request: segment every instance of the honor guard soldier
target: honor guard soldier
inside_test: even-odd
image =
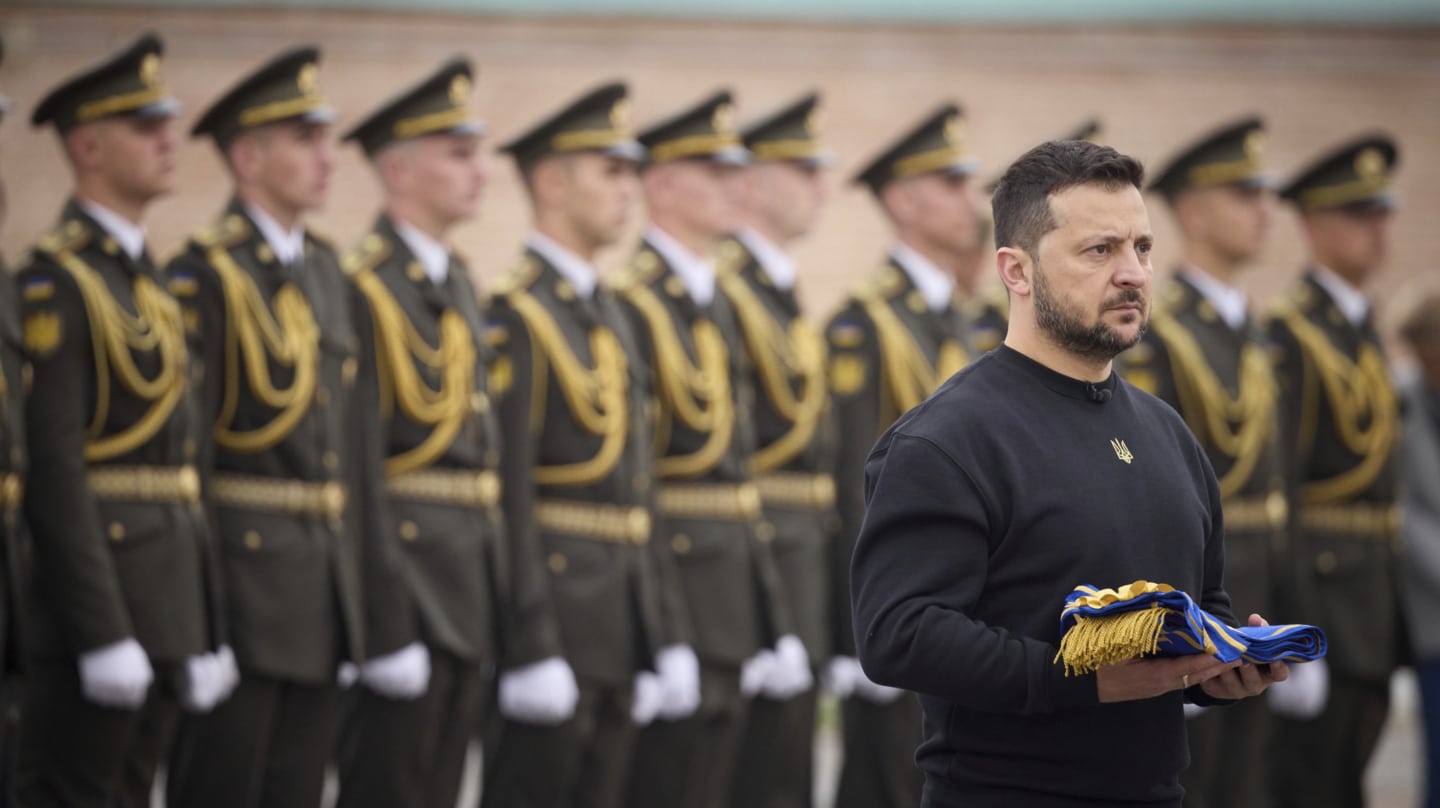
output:
[[[744,174],[741,230],[720,246],[719,284],[735,310],[749,371],[748,387],[756,391],[752,415],[757,441],[751,464],[766,520],[774,529],[773,551],[799,642],[783,640],[771,654],[756,658],[742,687],[753,698],[730,804],[749,808],[809,806],[813,800],[813,743],[816,702],[813,673],[830,657],[829,586],[830,544],[834,534],[833,430],[825,372],[825,347],[818,327],[802,317],[795,291],[797,269],[784,250],[811,231],[825,202],[825,170],[833,161],[821,142],[821,112],[818,95],[810,94],[745,127],[741,138],[753,157]]]
[[[749,157],[735,128],[730,93],[724,91],[648,129],[638,139],[649,151],[642,182],[650,217],[642,245],[618,285],[643,348],[634,360],[644,361],[658,409],[656,514],[664,531],[657,562],[677,570],[680,605],[689,621],[686,643],[668,648],[656,659],[665,692],[660,719],[641,731],[626,804],[639,808],[681,805],[714,808],[725,804],[743,736],[745,703],[741,691],[742,666],[792,632],[770,546],[775,526],[761,520],[759,495],[752,481],[753,426],[742,339],[731,302],[716,289],[715,269],[707,257],[738,224],[740,171]]]
[[[0,782],[13,783],[13,766],[16,729],[10,717],[17,712],[10,707],[10,700],[19,696],[8,687],[10,679],[21,674],[23,610],[31,559],[29,535],[21,518],[22,497],[26,463],[24,425],[24,404],[31,371],[24,357],[19,301],[13,277],[0,258],[0,711]],[[6,210],[3,178],[0,178],[0,226],[4,222]],[[10,107],[9,99],[0,95],[0,121]]]
[[[317,90],[317,49],[303,46],[274,58],[215,102],[192,128],[192,135],[213,138],[235,182],[234,197],[216,223],[199,231],[166,269],[197,351],[191,370],[211,432],[207,467],[223,567],[226,610],[242,681],[222,709],[182,724],[168,779],[169,801],[174,806],[314,806],[320,798],[326,762],[334,749],[342,701],[335,674],[341,660],[367,660],[366,678],[400,697],[423,693],[428,669],[423,646],[416,645],[416,619],[399,577],[397,540],[383,532],[374,489],[380,482],[377,415],[355,391],[359,349],[344,275],[333,247],[304,226],[303,215],[323,203],[333,157],[329,123],[334,115]]]
[[[1148,187],[1164,199],[1176,217],[1182,236],[1183,260],[1152,314],[1149,333],[1116,362],[1131,383],[1163,399],[1178,411],[1205,450],[1220,480],[1226,548],[1224,578],[1236,615],[1271,614],[1271,557],[1285,548],[1286,504],[1277,433],[1275,387],[1263,332],[1250,319],[1245,292],[1235,286],[1240,274],[1261,254],[1268,233],[1272,200],[1263,162],[1264,130],[1259,118],[1245,118],[1204,136],[1172,158]],[[1187,724],[1192,764],[1182,775],[1186,806],[1262,806],[1270,804],[1266,773],[1270,730],[1269,711],[1263,700],[1249,700],[1220,710],[1191,710]]]
[[[1403,639],[1397,576],[1397,405],[1381,343],[1372,322],[1372,304],[1361,290],[1385,262],[1395,198],[1390,187],[1398,149],[1392,139],[1378,134],[1352,141],[1303,168],[1279,193],[1298,210],[1309,251],[1309,268],[1276,309],[1270,331],[1284,433],[1282,443],[1290,475],[1292,547],[1281,592],[1288,619],[1323,625],[1329,637],[1328,696],[1321,710],[1292,709],[1271,697],[1278,716],[1273,752],[1276,762],[1275,805],[1348,806],[1363,804],[1363,775],[1378,742],[1388,709],[1390,676],[1399,663]],[[1318,664],[1297,666],[1297,674]]]
[[[995,349],[1002,343],[1008,330],[1009,307],[1008,295],[1003,285],[993,280],[986,284],[985,277],[990,272],[993,253],[991,246],[993,225],[987,210],[982,210],[979,219],[980,234],[978,238],[979,245],[974,255],[974,269],[966,274],[975,278],[974,286],[964,303],[963,309],[970,322],[971,333],[968,340],[973,353],[977,356]],[[1064,141],[1077,140],[1099,145],[1102,128],[1100,120],[1091,118],[1058,139]],[[999,182],[998,177],[985,185],[986,196],[993,194]]]
[[[637,680],[666,641],[658,601],[658,582],[650,550],[654,464],[649,385],[641,353],[615,294],[598,283],[595,254],[620,240],[638,196],[637,166],[645,153],[630,130],[626,86],[614,82],[594,89],[501,148],[513,157],[529,195],[534,218],[524,254],[494,299],[490,333],[500,353],[496,376],[507,388],[500,407],[505,479],[515,490],[506,508],[526,508],[535,515],[526,533],[514,532],[516,542],[535,546],[545,560],[549,599],[558,618],[564,655],[578,680],[580,701],[572,719],[508,707],[485,797],[486,806],[621,807],[636,736],[635,723],[652,720],[659,705],[654,673]]]
[[[490,709],[491,674],[498,658],[496,622],[507,614],[495,582],[505,577],[504,523],[500,515],[499,436],[488,391],[481,309],[464,263],[445,243],[451,229],[475,215],[485,177],[481,164],[482,127],[469,105],[473,69],[467,60],[456,58],[358,123],[344,138],[359,143],[384,188],[385,210],[344,265],[352,280],[361,373],[353,394],[380,413],[387,527],[403,548],[402,565],[413,592],[418,630],[430,659],[430,685],[418,699],[392,687],[377,662],[361,667],[360,687],[344,729],[340,749],[340,806],[454,805],[459,792],[468,741]],[[538,646],[540,650],[509,650],[534,656],[553,653],[544,641],[554,631],[543,624],[514,630],[507,639],[514,645]],[[532,598],[523,609],[544,616],[547,605]]]
[[[880,272],[865,283],[827,326],[829,376],[839,433],[850,438],[839,445],[835,476],[840,527],[832,567],[834,655],[825,672],[830,688],[842,697],[845,753],[836,806],[911,806],[919,803],[922,779],[911,755],[920,733],[920,707],[914,696],[870,682],[857,661],[850,609],[849,564],[864,515],[864,464],[871,444],[894,420],[920,402],[967,363],[967,324],[955,295],[956,277],[978,245],[980,210],[972,179],[978,164],[967,155],[960,109],[947,103],[871,162],[854,180],[875,194],[898,238]]]
[[[215,676],[223,634],[214,610],[213,554],[196,463],[204,429],[188,384],[187,349],[181,313],[147,252],[143,216],[147,205],[173,188],[176,104],[159,76],[162,41],[148,33],[117,54],[66,81],[47,95],[31,116],[34,126],[55,126],[76,180],[58,228],[38,242],[18,275],[26,352],[34,370],[25,415],[30,462],[24,515],[33,535],[34,573],[25,648],[28,674],[17,762],[17,805],[147,805],[155,768],[169,747],[182,706],[204,711],[225,695],[226,685]],[[5,478],[6,500],[17,496],[18,477]],[[19,381],[6,372],[6,391]]]

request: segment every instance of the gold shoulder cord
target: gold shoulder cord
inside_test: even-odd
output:
[[[785,465],[811,443],[827,400],[825,375],[826,347],[821,335],[802,318],[793,320],[787,336],[767,313],[762,302],[744,280],[732,273],[720,276],[721,286],[734,303],[746,344],[759,369],[763,387],[769,400],[779,414],[793,425],[788,431],[772,443],[757,450],[752,460],[753,471],[758,474],[775,470]],[[804,387],[798,400],[793,391],[791,378],[800,376]]]
[[[587,368],[573,352],[552,316],[530,293],[518,289],[510,292],[506,299],[522,317],[535,342],[536,374],[544,374],[546,360],[553,365],[560,389],[572,414],[587,431],[602,437],[601,447],[593,458],[573,464],[535,467],[535,481],[541,485],[574,486],[591,485],[604,479],[611,473],[622,456],[627,428],[628,411],[625,393],[627,362],[618,339],[610,329],[599,326],[591,329],[589,337],[594,369]],[[543,410],[544,400],[537,400],[531,407]]]
[[[1206,437],[1217,450],[1234,459],[1231,469],[1219,480],[1221,497],[1227,498],[1237,494],[1248,482],[1268,437],[1273,421],[1276,390],[1265,350],[1253,344],[1246,344],[1242,350],[1237,396],[1232,399],[1205,358],[1203,351],[1192,335],[1170,316],[1161,313],[1152,319],[1152,328],[1164,342],[1171,356],[1177,392],[1186,421],[1198,436]]]
[[[729,448],[734,428],[734,410],[728,369],[729,355],[722,334],[713,322],[701,319],[692,328],[699,365],[691,363],[664,306],[648,288],[637,284],[627,290],[626,295],[647,320],[654,347],[662,413],[666,419],[678,419],[692,430],[709,434],[706,442],[695,453],[659,458],[656,469],[664,477],[683,477],[700,475],[714,467]]]
[[[232,259],[225,244],[210,245],[206,255],[221,280],[227,308],[226,353],[226,375],[223,405],[213,433],[219,446],[238,453],[260,453],[286,438],[304,416],[317,388],[319,333],[310,305],[296,285],[286,282],[273,297],[273,316],[253,279]],[[240,366],[243,361],[251,393],[264,405],[279,411],[265,426],[243,432],[232,428],[238,404]],[[272,355],[279,363],[294,368],[294,377],[288,389],[277,389],[270,376],[268,361]]]
[[[896,316],[885,297],[875,294],[867,294],[859,301],[876,325],[882,357],[894,403],[897,408],[897,416],[913,408],[938,388],[940,384],[965,366],[967,359],[964,349],[956,340],[947,339],[941,344],[936,364],[932,367],[913,335]]]
[[[1395,398],[1382,357],[1373,345],[1361,343],[1356,361],[1352,361],[1333,346],[1328,337],[1292,306],[1285,306],[1280,312],[1302,348],[1307,376],[1311,371],[1317,377],[1331,406],[1336,430],[1345,448],[1363,459],[1355,467],[1330,479],[1306,483],[1301,488],[1305,504],[1326,504],[1345,500],[1368,487],[1385,467],[1397,434],[1397,410]],[[1369,427],[1362,428],[1361,423],[1368,419]]]
[[[440,317],[438,346],[432,348],[417,331],[398,303],[375,273],[367,269],[355,275],[355,281],[368,300],[374,317],[377,364],[380,377],[381,415],[388,420],[393,415],[396,405],[407,419],[426,427],[432,427],[430,434],[415,448],[387,458],[384,465],[387,476],[393,477],[429,466],[452,445],[463,424],[475,386],[477,354],[473,336],[461,313],[448,307]],[[432,389],[420,375],[416,364],[422,364],[440,376],[440,388]]]
[[[184,333],[178,304],[147,276],[138,276],[132,284],[137,315],[132,316],[113,299],[100,276],[68,248],[53,251],[52,255],[77,281],[91,326],[92,347],[96,366],[96,412],[87,428],[84,456],[89,463],[103,461],[131,452],[155,435],[173,412],[183,393],[183,367],[187,360]],[[112,371],[123,387],[136,397],[152,404],[132,426],[112,435],[102,435],[110,403],[110,377]],[[146,352],[158,350],[161,368],[153,379],[145,378],[135,363],[133,352]]]

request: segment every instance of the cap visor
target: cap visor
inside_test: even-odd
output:
[[[1390,192],[1366,199],[1357,201],[1341,206],[1336,209],[1348,212],[1364,213],[1393,210],[1399,206],[1398,196]]]
[[[486,126],[478,120],[466,121],[442,131],[441,133],[458,136],[476,136],[483,135],[486,131]]]
[[[171,96],[133,109],[128,114],[144,118],[168,118],[175,117],[180,113],[181,107],[179,101]]]

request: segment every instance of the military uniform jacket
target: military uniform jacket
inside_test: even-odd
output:
[[[488,388],[480,308],[464,266],[453,257],[442,285],[431,280],[387,217],[382,216],[345,264],[355,289],[356,325],[362,361],[357,395],[370,398],[380,415],[387,493],[389,531],[403,549],[401,556],[426,642],[473,662],[496,662],[499,637],[508,635],[514,652],[534,659],[537,652],[522,652],[516,645],[543,643],[543,630],[519,632],[498,624],[509,613],[504,522],[500,509],[499,434]],[[533,596],[521,609],[532,614],[546,607]]]
[[[1368,321],[1358,328],[1346,320],[1324,288],[1308,273],[1277,307],[1269,329],[1281,403],[1282,447],[1289,476],[1294,549],[1286,570],[1293,578],[1286,595],[1302,613],[1284,619],[1316,623],[1328,632],[1330,668],[1341,675],[1385,683],[1398,663],[1403,637],[1399,608],[1397,473],[1398,407],[1378,336]]]
[[[25,347],[33,366],[33,384],[25,414],[31,457],[24,512],[33,536],[35,562],[26,658],[55,663],[133,636],[158,665],[175,664],[224,640],[207,600],[215,591],[208,524],[201,503],[196,454],[202,430],[187,382],[187,351],[180,311],[147,255],[132,259],[73,201],[64,211],[60,228],[40,241],[19,274]]]
[[[21,516],[23,485],[27,463],[24,427],[24,405],[31,372],[24,356],[19,303],[13,276],[0,264],[0,585],[5,589],[0,594],[0,664],[5,671],[16,672],[20,669],[23,608],[27,595],[32,560],[29,532]]]
[[[1264,335],[1248,321],[1239,330],[1231,328],[1204,297],[1183,275],[1177,275],[1153,314],[1150,329],[1141,342],[1120,357],[1120,369],[1128,381],[1166,401],[1178,411],[1205,450],[1220,481],[1226,540],[1225,584],[1237,614],[1259,613],[1284,622],[1292,618],[1273,614],[1270,598],[1271,557],[1284,551],[1288,508],[1279,451],[1275,384]]]
[[[528,531],[511,534],[533,559],[543,559],[548,597],[557,617],[565,656],[580,679],[609,684],[627,684],[637,670],[649,667],[657,648],[678,638],[662,629],[658,573],[648,547],[653,533],[653,425],[646,404],[651,387],[631,330],[612,291],[601,286],[589,300],[579,298],[572,286],[538,253],[528,250],[492,302],[490,334],[498,351],[495,376],[506,387],[500,410],[504,441],[504,477],[515,491],[505,500],[510,512],[535,514]]]
[[[864,283],[826,327],[830,382],[840,440],[835,465],[837,508],[840,520],[831,569],[833,645],[836,654],[854,656],[855,646],[849,596],[849,566],[865,512],[864,464],[876,439],[901,415],[919,403],[968,362],[968,323],[956,302],[940,312],[933,311],[905,271],[892,259],[872,278]]]
[[[681,279],[650,244],[644,242],[619,286],[641,348],[635,360],[647,359],[657,413],[655,436],[657,517],[664,541],[654,542],[661,567],[673,563],[682,592],[670,601],[693,631],[693,647],[703,663],[734,667],[794,629],[769,544],[774,535],[762,529],[759,498],[750,468],[755,442],[741,340],[730,303],[719,289],[711,304],[701,307],[690,296]]]
[[[378,434],[378,416],[351,396],[359,373],[358,346],[346,281],[333,248],[307,232],[300,266],[283,266],[237,200],[212,227],[201,230],[167,268],[172,291],[179,297],[196,349],[192,372],[211,433],[206,480],[219,538],[232,643],[241,670],[287,680],[331,683],[339,658],[361,659],[395,650],[414,639],[415,629],[397,566],[385,551],[393,537],[380,534],[381,523],[372,513],[380,480],[367,444]]]
[[[749,371],[747,386],[755,392],[751,417],[758,441],[752,464],[766,519],[760,530],[774,533],[772,546],[797,633],[816,666],[829,657],[831,596],[828,570],[832,564],[831,546],[836,534],[833,469],[836,437],[826,374],[825,343],[817,327],[802,317],[794,291],[776,287],[768,274],[740,241],[731,239],[721,245],[720,287],[734,307]]]

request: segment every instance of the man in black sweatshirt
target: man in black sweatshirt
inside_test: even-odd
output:
[[[1071,677],[1055,659],[1064,597],[1079,583],[1110,587],[1141,579],[1172,584],[1221,620],[1234,622],[1222,580],[1224,553],[1219,487],[1205,454],[1174,410],[1112,375],[1111,359],[1141,338],[1149,312],[1151,230],[1140,190],[1144,172],[1138,161],[1092,143],[1056,141],[1034,148],[1008,169],[994,197],[998,271],[1010,294],[1011,320],[1005,343],[958,374],[886,432],[867,461],[867,512],[852,564],[852,599],[857,648],[866,673],[877,682],[917,691],[924,709],[924,738],[916,757],[926,779],[923,807],[1135,805],[1179,806],[1183,792],[1177,777],[1188,761],[1182,703],[1216,704],[1256,695],[1288,674],[1282,663],[1264,670],[1203,655],[1129,661]]]

